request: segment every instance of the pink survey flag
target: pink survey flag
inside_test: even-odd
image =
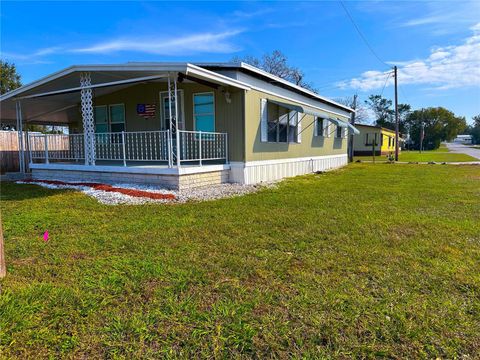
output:
[[[46,230],[43,235],[43,238],[44,242],[48,242],[49,238],[49,234],[48,230]]]

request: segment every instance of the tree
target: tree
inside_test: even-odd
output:
[[[387,128],[395,131],[395,112],[392,106],[393,104],[391,100],[385,98],[381,95],[370,95],[368,99],[365,103],[373,112],[376,118],[375,125]],[[411,106],[408,104],[398,104],[399,122],[399,131],[402,133],[406,133],[409,131],[407,122],[406,120],[411,111]]]
[[[368,120],[368,116],[367,109],[358,101],[357,100],[356,108],[355,121],[360,123],[364,122]],[[348,107],[353,108],[354,104],[354,98],[350,96],[345,96],[347,97],[333,99],[337,102]]]
[[[480,114],[479,114],[472,117],[473,123],[473,125],[468,127],[467,128],[465,132],[467,134],[471,135],[474,144],[480,144]]]
[[[466,121],[464,117],[458,117],[452,112],[442,107],[429,108],[423,108],[412,112],[408,115],[406,120],[410,130],[410,136],[415,149],[419,149],[420,145],[420,138],[422,130],[422,125],[424,128],[424,138],[423,143],[425,149],[437,149],[442,141],[452,141],[457,135],[465,130],[467,126]]]
[[[243,62],[252,65],[272,74],[295,84],[317,93],[317,91],[312,84],[305,81],[303,71],[293,66],[288,64],[288,59],[280,50],[275,50],[270,54],[264,54],[261,59],[252,56],[238,57],[233,57],[232,62],[237,63]]]
[[[7,61],[0,60],[0,95],[4,94],[17,88],[21,86],[21,77],[17,72],[15,64],[6,62]]]
[[[473,116],[472,119],[474,123],[474,127],[480,127],[480,114]]]
[[[392,101],[383,97],[382,95],[370,95],[368,99],[369,100],[365,100],[365,104],[370,108],[375,115],[375,125],[384,127],[394,129],[395,126],[393,121],[394,113],[392,109]]]

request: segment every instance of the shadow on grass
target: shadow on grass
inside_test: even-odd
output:
[[[50,196],[57,195],[60,193],[64,193],[73,190],[65,189],[50,189],[42,187],[38,185],[30,184],[17,184],[13,181],[2,181],[0,188],[0,197],[1,201],[15,201],[32,199],[37,198],[42,198]]]

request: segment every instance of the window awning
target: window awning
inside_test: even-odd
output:
[[[291,104],[269,99],[267,101],[274,104],[281,106],[290,110],[297,111],[297,112],[304,113],[304,108],[298,105]]]
[[[348,127],[347,124],[349,123],[339,120],[341,119],[329,118],[327,120],[333,123],[337,126],[342,128],[346,128]]]
[[[326,119],[339,127],[346,128],[352,133],[356,135],[361,134],[359,133],[361,132],[348,122],[341,120],[337,118],[338,119],[330,118]]]
[[[329,114],[322,112],[314,111],[314,110],[297,105],[292,104],[269,99],[268,102],[270,102],[288,109],[316,117],[319,117],[327,120],[342,128],[348,128],[349,131],[356,135],[360,134],[360,131],[353,126],[349,122],[341,120],[338,118],[332,118]]]
[[[360,134],[360,131],[352,125],[349,123],[347,123],[348,127],[351,132],[354,132],[352,133],[356,135]]]

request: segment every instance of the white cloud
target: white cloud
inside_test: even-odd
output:
[[[197,53],[232,53],[240,50],[238,47],[229,41],[230,38],[242,32],[240,29],[232,31],[217,33],[206,33],[190,35],[173,38],[156,38],[116,39],[86,47],[81,48],[71,49],[70,52],[81,53],[98,53],[102,54],[125,51],[140,52],[161,55],[177,55]]]
[[[400,25],[400,26],[407,27],[425,25],[438,23],[444,21],[450,17],[447,15],[445,16],[429,16],[421,18],[412,19],[405,22]]]
[[[167,38],[163,38],[155,36],[135,38],[119,38],[83,47],[68,47],[54,46],[37,50],[33,53],[25,54],[3,52],[2,56],[9,60],[40,61],[50,55],[69,53],[102,54],[107,54],[126,51],[162,55],[188,55],[202,53],[234,53],[241,49],[231,41],[231,38],[243,32],[243,30],[233,30],[222,32],[210,32]]]
[[[445,89],[470,86],[480,86],[480,22],[471,28],[473,33],[470,37],[466,38],[462,44],[436,48],[432,50],[428,58],[403,62],[398,71],[398,76],[400,84],[427,84],[436,89]],[[337,85],[342,88],[354,88],[365,91],[380,88],[384,86],[387,72],[375,71],[368,71],[363,73],[360,77],[338,83]],[[393,84],[391,79],[387,82],[387,86]]]
[[[408,11],[402,12],[408,16],[412,13],[419,17],[413,18],[396,23],[398,27],[420,27],[423,32],[427,31],[433,35],[442,35],[452,33],[457,33],[463,31],[467,27],[464,25],[470,25],[478,21],[480,10],[480,2],[477,0],[466,0],[462,1],[428,1],[418,3]],[[420,16],[417,14],[423,14]]]

